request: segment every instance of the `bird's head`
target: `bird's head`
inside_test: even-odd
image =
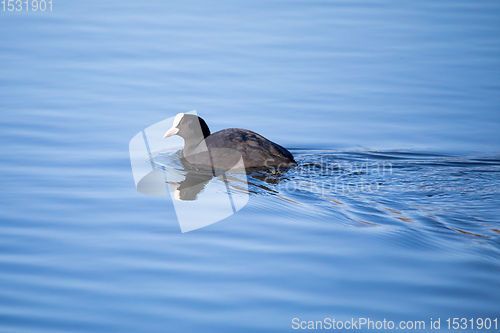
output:
[[[164,138],[167,138],[174,135],[178,135],[184,138],[185,140],[190,139],[194,139],[198,138],[202,140],[210,135],[210,131],[207,125],[203,119],[195,115],[189,114],[180,113],[175,116],[173,124],[171,128],[165,133]]]

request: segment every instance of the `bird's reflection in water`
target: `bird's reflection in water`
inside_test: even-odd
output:
[[[190,201],[195,200],[200,192],[204,189],[206,185],[214,176],[212,173],[203,172],[199,171],[188,171],[183,181],[177,183],[173,182],[166,182],[175,190],[174,195],[175,199],[179,200]]]
[[[285,179],[285,175],[289,168],[276,169],[274,168],[254,168],[250,169],[236,168],[227,171],[213,170],[209,170],[205,168],[195,168],[184,161],[182,161],[183,168],[173,169],[169,170],[177,173],[176,177],[171,176],[167,178],[183,179],[177,182],[167,181],[167,183],[174,192],[174,199],[184,201],[193,201],[204,195],[203,191],[210,182],[222,182],[228,193],[235,193],[244,194],[252,193],[256,194],[264,191],[273,194],[278,193],[272,187],[278,184]],[[209,192],[205,195],[211,195]]]

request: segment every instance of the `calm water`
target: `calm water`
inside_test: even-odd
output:
[[[52,13],[0,12],[0,178],[2,183],[0,218],[0,332],[294,332],[291,319],[309,320],[367,318],[374,320],[425,320],[428,332],[430,319],[440,318],[443,333],[447,317],[500,319],[500,9],[498,1],[409,2],[293,1],[187,1],[180,3],[157,1],[66,2],[54,0]],[[208,227],[182,234],[169,197],[142,195],[135,190],[127,147],[132,136],[154,123],[195,108],[213,130],[231,127],[249,128],[291,149],[300,165],[271,183],[257,177],[249,177],[250,201],[240,212]]]

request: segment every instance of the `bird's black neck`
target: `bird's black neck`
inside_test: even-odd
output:
[[[205,121],[201,118],[197,118],[199,119],[200,127],[202,131],[203,137],[206,138],[209,136],[210,136],[211,133],[209,128]]]

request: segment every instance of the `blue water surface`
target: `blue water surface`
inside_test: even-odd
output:
[[[0,183],[0,332],[296,332],[292,320],[353,319],[425,321],[424,331],[448,332],[446,318],[498,318],[500,328],[500,9],[499,1],[216,1],[53,1],[53,11],[0,11]],[[187,233],[181,233],[172,202],[167,196],[146,196],[135,191],[127,146],[134,135],[154,123],[195,108],[214,131],[230,127],[249,128],[290,149],[299,165],[274,184],[250,177],[250,200],[242,210],[221,222]],[[441,318],[441,330],[430,330],[430,320]],[[460,332],[478,332],[470,325]],[[383,172],[376,165],[391,166]]]

